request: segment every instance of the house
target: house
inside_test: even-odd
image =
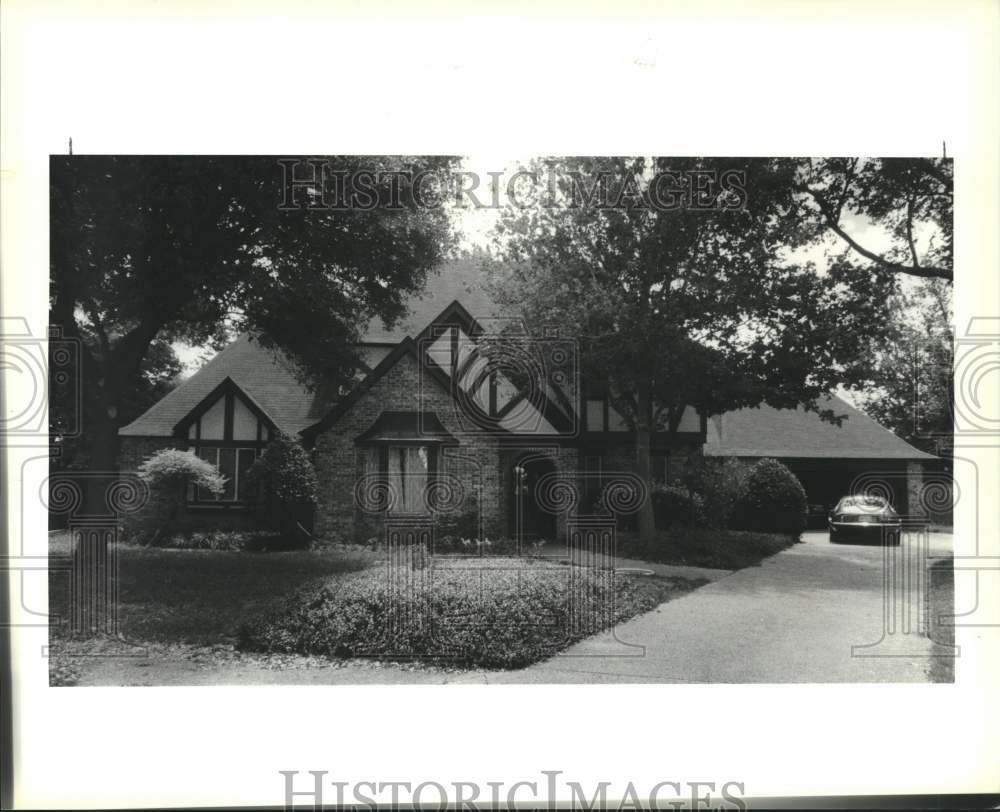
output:
[[[278,431],[298,438],[310,452],[321,487],[313,527],[317,537],[363,540],[381,536],[388,522],[433,520],[465,535],[556,537],[570,512],[588,513],[612,479],[633,477],[634,439],[624,419],[599,392],[581,384],[573,341],[555,334],[529,336],[520,324],[499,314],[483,289],[475,260],[466,258],[444,267],[398,325],[370,324],[359,349],[367,367],[350,391],[308,390],[287,358],[242,336],[120,432],[122,470],[133,470],[154,451],[168,447],[190,448],[218,466],[229,482],[221,496],[192,492],[185,519],[193,525],[253,526],[260,521],[259,507],[246,482],[246,470]],[[800,476],[812,501],[826,503],[847,492],[860,476],[874,475],[898,505],[918,506],[924,464],[934,458],[915,449],[842,401],[834,405],[848,417],[839,428],[804,410],[748,409],[707,419],[688,409],[673,437],[657,432],[652,439],[654,477],[670,481],[689,459],[700,456],[778,457]]]

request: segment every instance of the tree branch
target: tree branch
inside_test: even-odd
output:
[[[835,217],[835,221],[839,226],[843,208],[845,204],[858,162],[858,158],[853,158],[845,178],[842,190],[838,200]]]
[[[855,252],[894,273],[898,273],[925,278],[937,278],[953,280],[953,273],[951,269],[940,266],[928,266],[908,265],[891,261],[882,256],[863,247],[846,232],[840,225],[830,205],[820,193],[805,185],[801,185],[797,188],[811,196],[818,206],[828,227],[850,246]]]
[[[920,268],[912,232],[913,210],[914,201],[912,195],[907,202],[907,208],[906,227],[907,239],[911,255],[913,267]]]

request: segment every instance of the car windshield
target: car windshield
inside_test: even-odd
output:
[[[884,497],[874,496],[853,496],[843,498],[838,506],[840,509],[849,507],[873,509],[881,509],[888,506],[888,502]]]

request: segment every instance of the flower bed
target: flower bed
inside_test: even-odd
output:
[[[386,565],[326,584],[321,589],[299,594],[282,611],[254,619],[240,627],[237,646],[245,650],[350,657],[366,656],[388,659],[446,660],[479,667],[516,668],[547,658],[574,642],[700,585],[678,579],[658,579],[655,590],[647,583],[640,587],[630,578],[582,568],[515,558],[494,557],[467,561],[439,561],[422,569],[404,565]]]

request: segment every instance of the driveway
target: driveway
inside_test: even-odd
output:
[[[806,533],[801,543],[764,561],[761,566],[738,571],[617,627],[614,631],[580,642],[551,660],[514,672],[478,674],[486,682],[545,683],[637,682],[734,683],[927,682],[931,656],[947,653],[918,630],[923,603],[916,575],[929,558],[950,556],[952,538],[947,534],[930,534],[923,555],[915,537],[906,537],[899,548],[830,544],[826,533]],[[910,564],[914,587],[886,590],[883,584],[886,571],[902,573],[904,564]],[[894,633],[885,620],[887,609],[894,610],[897,623]],[[911,620],[909,630],[904,628],[904,618]]]

